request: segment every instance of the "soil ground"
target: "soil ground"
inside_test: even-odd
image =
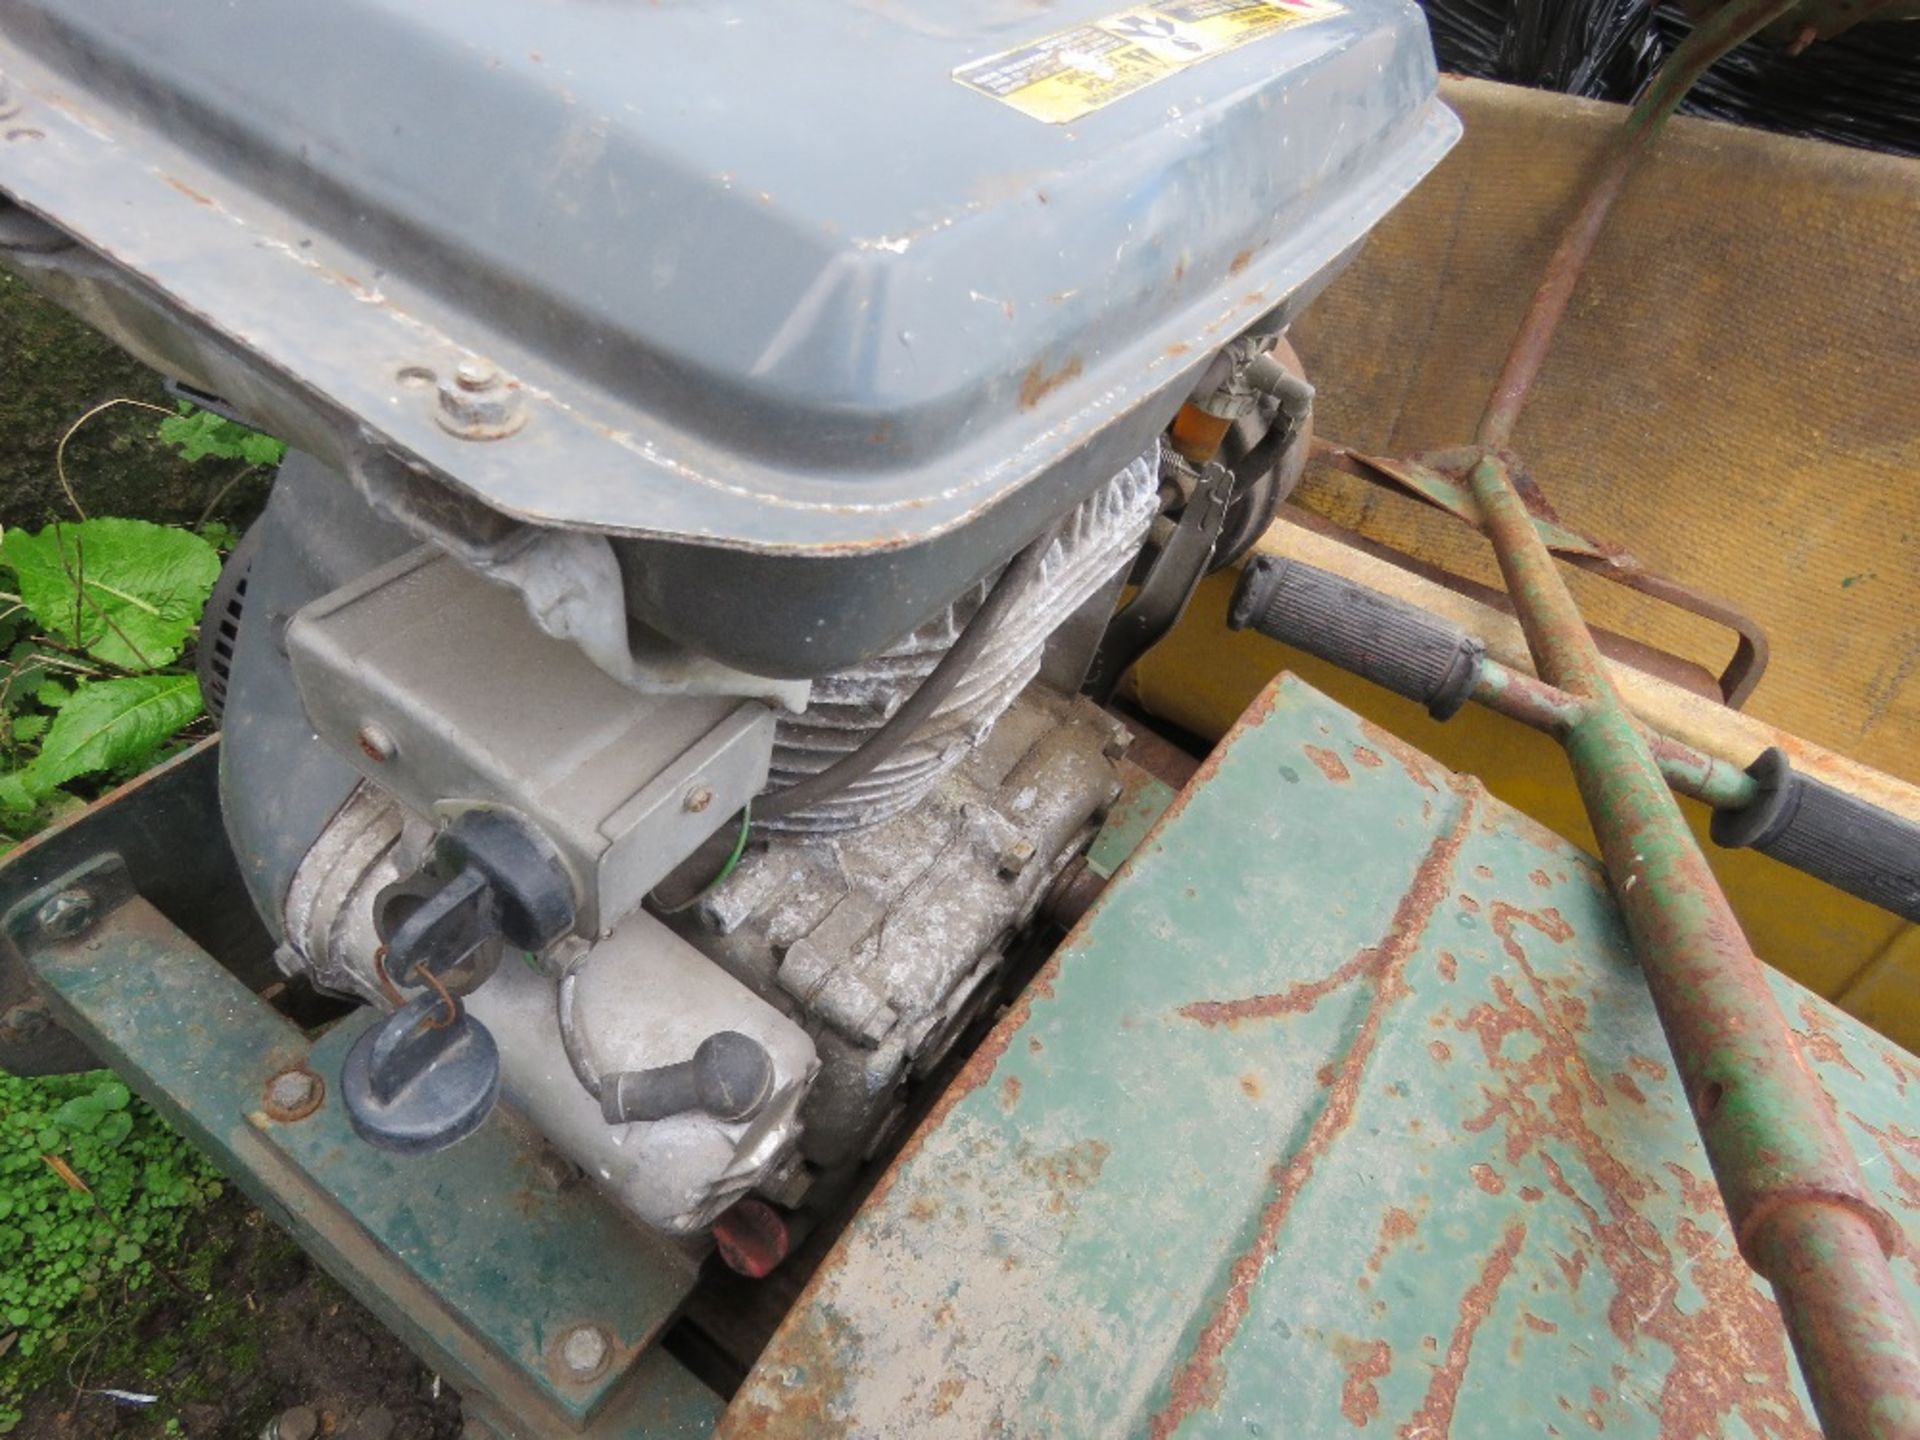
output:
[[[172,409],[175,403],[156,374],[4,271],[0,271],[0,526],[40,527],[52,518],[74,518],[59,483],[54,458],[62,433],[93,406],[121,396]],[[158,415],[132,406],[116,406],[89,419],[69,440],[63,461],[77,500],[89,515],[125,516],[192,526],[205,517],[212,502],[217,516],[239,523],[257,512],[272,478],[264,472],[248,476],[222,496],[221,490],[240,468],[237,464],[189,463],[154,437]]]
[[[331,1280],[277,1226],[231,1191],[201,1216],[177,1266],[211,1278],[207,1286],[156,1286],[147,1305],[134,1307],[91,1336],[76,1336],[64,1378],[30,1398],[12,1440],[134,1440],[177,1435],[192,1440],[249,1440],[289,1408],[311,1407],[318,1435],[333,1440],[450,1440],[461,1432],[460,1404],[451,1388],[438,1383],[378,1321]],[[158,1396],[151,1406],[132,1407],[103,1393],[111,1389]],[[211,1249],[211,1264],[193,1265]]]

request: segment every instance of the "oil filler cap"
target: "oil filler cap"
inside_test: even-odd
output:
[[[450,1146],[474,1132],[487,1119],[499,1095],[501,1070],[496,1042],[488,1030],[461,1007],[448,1005],[439,994],[429,991],[368,1030],[350,1048],[341,1073],[342,1098],[354,1131],[366,1142],[385,1151],[423,1155]]]

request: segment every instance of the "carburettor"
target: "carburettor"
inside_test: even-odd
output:
[[[0,9],[0,260],[178,380],[190,396],[289,439],[296,451],[215,594],[201,678],[223,716],[222,791],[229,834],[286,970],[388,1013],[366,1026],[338,1083],[362,1138],[403,1153],[454,1144],[505,1102],[643,1223],[681,1235],[839,1183],[896,1123],[906,1091],[1000,995],[1010,952],[1115,795],[1124,731],[1102,708],[1134,658],[1176,620],[1200,577],[1251,545],[1298,470],[1312,395],[1283,339],[1289,321],[1456,136],[1412,0],[1073,0],[1051,9],[798,0],[761,16],[730,7],[358,0],[345,8],[13,0]]]

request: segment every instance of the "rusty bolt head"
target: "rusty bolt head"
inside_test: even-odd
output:
[[[438,385],[436,419],[443,429],[460,438],[472,440],[502,439],[518,431],[527,419],[524,398],[519,386],[483,361],[470,360],[461,362],[452,375]]]
[[[573,1327],[564,1334],[560,1343],[560,1360],[570,1378],[582,1380],[591,1379],[605,1369],[611,1354],[611,1343],[605,1331],[596,1324],[582,1324]]]
[[[56,939],[70,939],[78,936],[91,924],[95,913],[95,903],[90,895],[82,889],[74,888],[61,891],[44,902],[36,913],[36,922],[44,933]]]
[[[13,1039],[30,1039],[45,1030],[51,1023],[51,1016],[43,1003],[37,1000],[31,1000],[9,1007],[0,1023]]]
[[[701,813],[708,809],[714,798],[713,791],[705,785],[696,785],[687,792],[684,801],[684,809],[690,813]]]
[[[1037,853],[1034,845],[1029,839],[1021,838],[1011,843],[998,857],[998,871],[1002,878],[1010,879],[1019,877]]]
[[[319,1075],[304,1067],[295,1066],[277,1073],[267,1083],[264,1096],[266,1112],[274,1119],[285,1122],[299,1120],[315,1112],[324,1098],[325,1086]]]
[[[383,763],[392,758],[397,751],[397,743],[389,732],[376,723],[369,722],[360,728],[356,737],[360,750],[377,763]]]

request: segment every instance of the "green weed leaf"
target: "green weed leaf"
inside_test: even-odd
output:
[[[90,773],[133,766],[152,753],[203,710],[198,683],[192,676],[148,675],[81,684],[58,711],[35,759],[20,773],[27,790],[43,796],[68,780]]]
[[[117,1148],[131,1134],[133,1127],[132,1117],[124,1109],[107,1112],[102,1118],[94,1131],[94,1138],[100,1145],[110,1148]]]
[[[185,530],[130,519],[102,518],[48,527],[35,534],[14,528],[0,542],[0,555],[15,572],[23,602],[43,629],[124,670],[145,671],[171,664],[179,655],[221,570],[218,554],[205,540]]]
[[[201,411],[183,404],[180,414],[163,419],[156,428],[161,441],[177,448],[184,459],[195,462],[208,457],[241,460],[251,465],[276,465],[285,453],[284,443],[207,411]]]
[[[79,1096],[65,1102],[55,1113],[53,1118],[56,1125],[69,1132],[84,1133],[92,1131],[99,1122],[104,1112],[93,1096]]]

